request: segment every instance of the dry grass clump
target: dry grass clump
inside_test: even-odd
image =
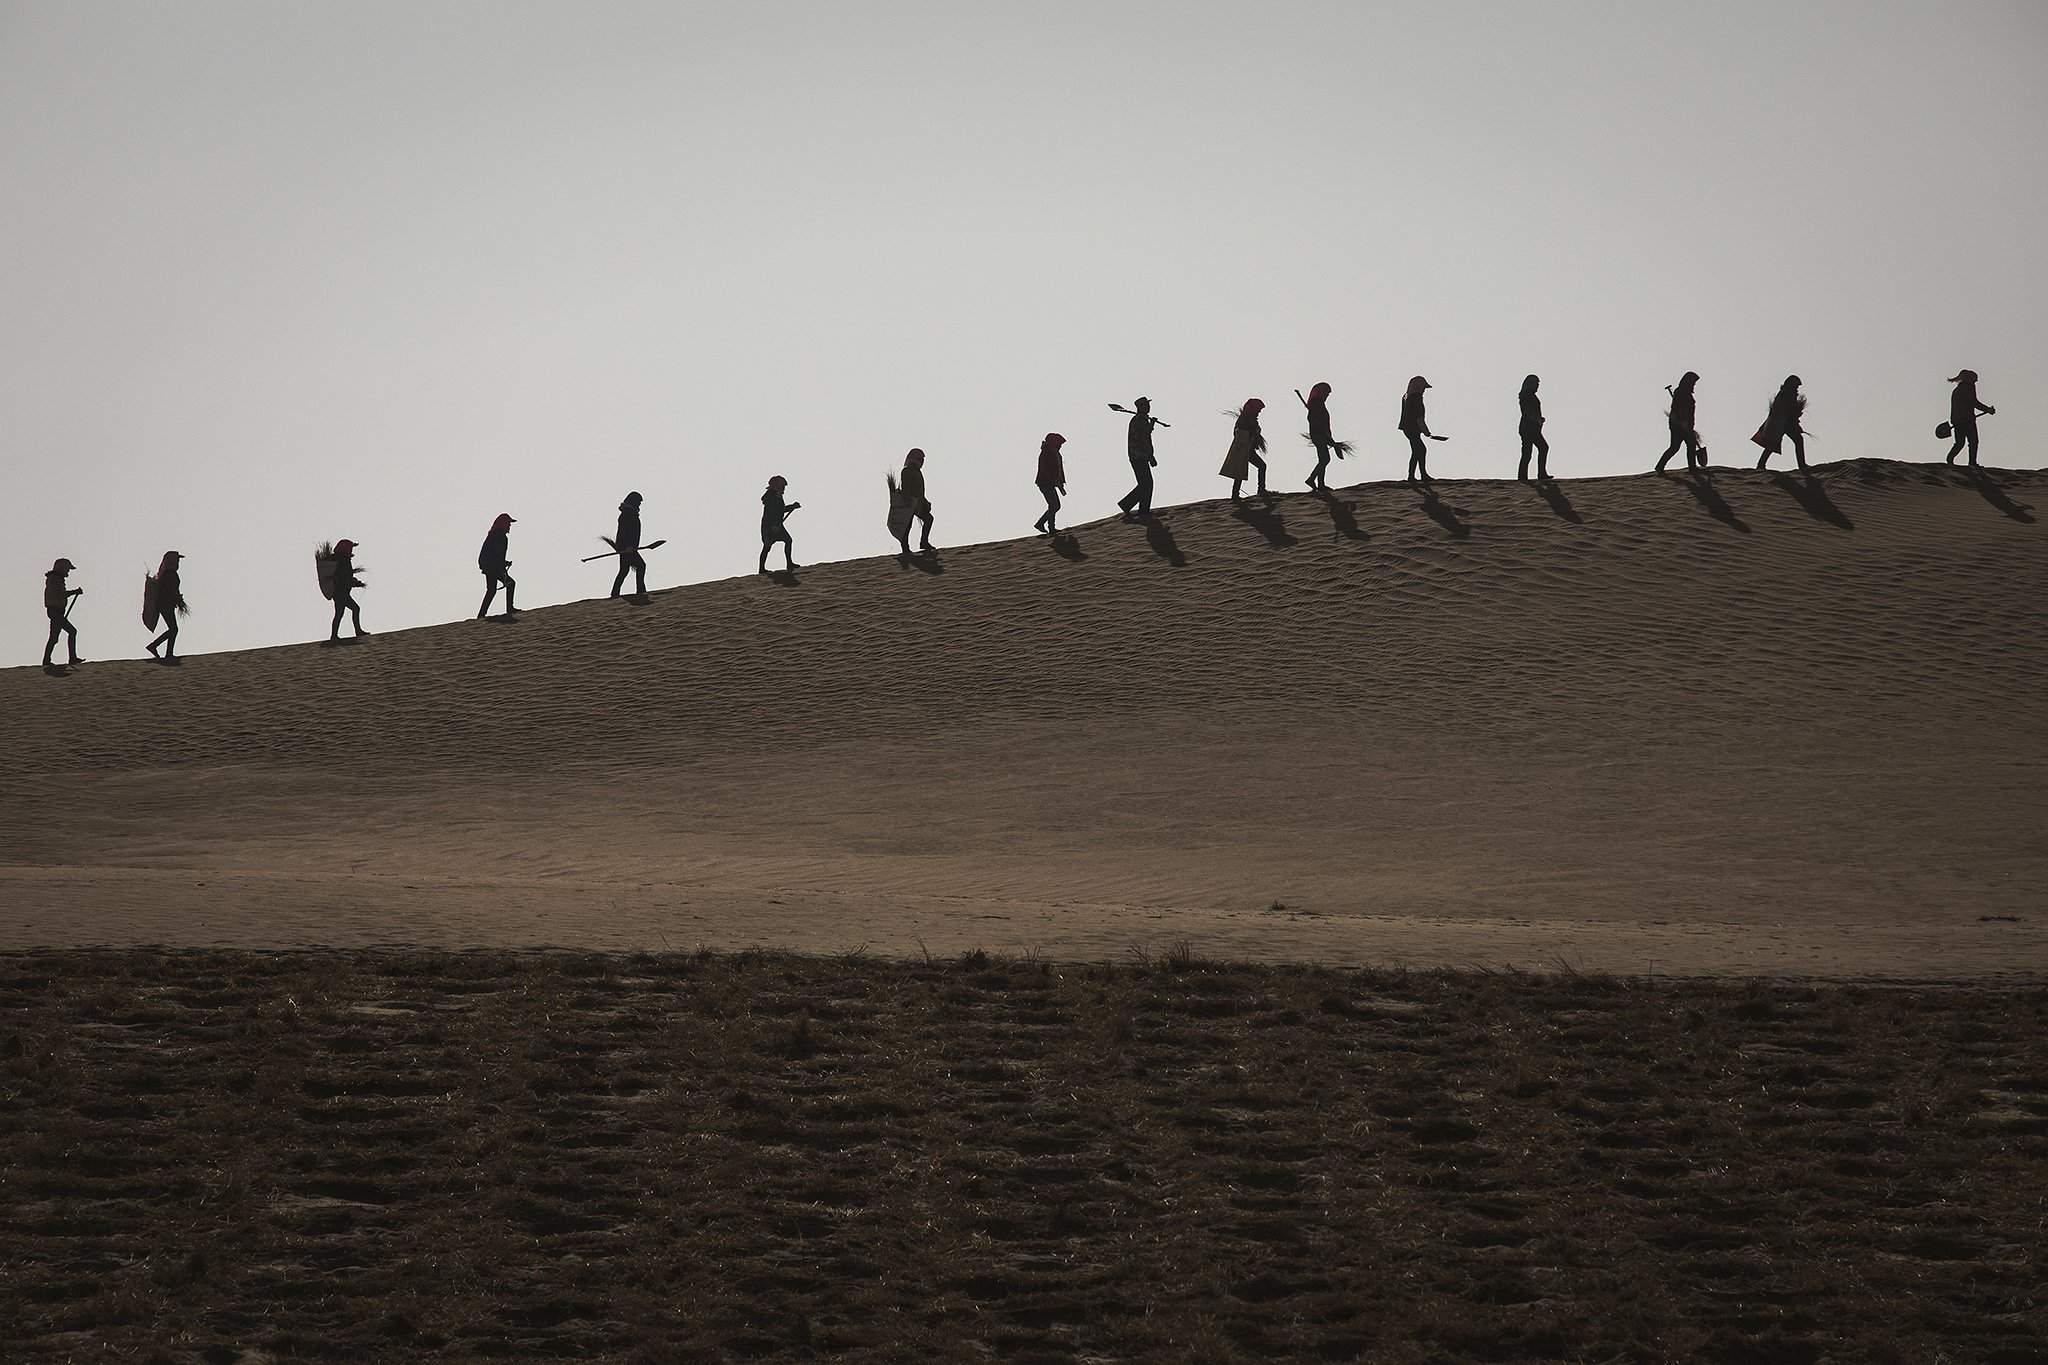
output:
[[[727,1359],[2023,1361],[2048,1353],[2048,992],[1721,986],[1555,974],[1348,972],[1208,964],[1186,944],[1120,965],[1064,966],[978,954],[908,963],[744,955],[50,953],[0,957],[0,1359],[192,1361],[518,1357],[662,1362]]]

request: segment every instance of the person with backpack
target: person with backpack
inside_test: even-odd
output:
[[[1261,455],[1267,445],[1259,424],[1259,415],[1264,406],[1263,400],[1254,397],[1246,400],[1235,416],[1232,440],[1218,474],[1232,480],[1231,499],[1233,503],[1242,503],[1241,485],[1254,467],[1258,472],[1257,497],[1268,497],[1266,483],[1266,466]]]
[[[1043,535],[1057,535],[1056,517],[1061,507],[1061,495],[1067,491],[1062,451],[1065,439],[1060,433],[1049,433],[1042,441],[1038,457],[1035,482],[1046,503],[1046,510],[1034,524],[1037,531]]]
[[[620,505],[616,534],[612,543],[619,560],[619,568],[610,592],[611,598],[618,598],[629,571],[635,577],[635,591],[630,600],[643,606],[649,600],[645,584],[646,563],[640,552],[641,536],[640,510],[643,495],[633,490]]]
[[[353,560],[356,543],[345,538],[332,545],[332,598],[334,608],[329,643],[337,643],[344,613],[351,617],[357,639],[369,633],[361,626],[360,611],[353,594],[355,589],[364,586],[363,581],[357,576]]]
[[[1427,470],[1425,439],[1444,440],[1430,431],[1426,419],[1424,392],[1433,386],[1422,376],[1418,375],[1411,378],[1403,397],[1398,428],[1408,439],[1411,454],[1406,480],[1427,484],[1432,482]]]
[[[1538,393],[1540,377],[1531,373],[1525,377],[1519,393],[1521,454],[1517,477],[1518,481],[1528,481],[1530,460],[1533,450],[1537,463],[1537,482],[1546,481],[1548,444],[1543,434],[1544,418]]]
[[[481,548],[478,561],[479,568],[486,580],[486,591],[476,619],[482,620],[487,617],[500,585],[504,587],[507,618],[518,615],[514,599],[516,585],[509,573],[509,529],[517,520],[507,513],[501,513],[495,519]]]
[[[1153,432],[1159,421],[1151,416],[1149,397],[1140,397],[1134,401],[1127,431],[1127,453],[1134,476],[1134,488],[1118,501],[1125,522],[1150,517],[1154,483],[1153,470],[1157,464],[1154,448]]]
[[[1317,492],[1328,492],[1326,473],[1331,457],[1344,458],[1350,451],[1349,443],[1335,440],[1326,401],[1333,390],[1327,382],[1317,382],[1305,400],[1309,430],[1306,434],[1316,453],[1316,464],[1306,481],[1307,488]]]
[[[1771,455],[1782,453],[1782,445],[1787,438],[1791,439],[1798,468],[1805,471],[1808,467],[1804,454],[1803,413],[1808,401],[1800,391],[1801,379],[1796,374],[1786,378],[1773,398],[1764,421],[1751,439],[1763,449],[1756,468],[1763,471]]]
[[[909,536],[913,523],[920,523],[922,529],[920,553],[931,553],[934,548],[931,542],[933,515],[926,489],[923,467],[926,457],[922,448],[912,448],[907,454],[899,477],[890,480],[891,504],[890,529],[898,540],[902,555],[906,558],[911,554]]]
[[[1666,386],[1671,401],[1667,416],[1670,444],[1655,465],[1654,472],[1661,474],[1669,460],[1683,448],[1689,470],[1705,468],[1706,452],[1696,429],[1696,409],[1695,388],[1700,377],[1696,372],[1687,370],[1675,387]]]
[[[763,574],[767,573],[766,561],[772,547],[779,542],[784,548],[786,566],[785,571],[794,571],[796,567],[793,560],[793,542],[785,524],[786,517],[801,507],[800,503],[784,503],[784,497],[787,481],[783,476],[777,475],[770,478],[761,500],[763,508],[761,527],[762,544],[758,571]]]
[[[1978,376],[1973,370],[1963,369],[1948,381],[1952,383],[1950,429],[1954,443],[1946,457],[1946,463],[1952,465],[1967,445],[1969,467],[1977,467],[1979,438],[1977,418],[1979,414],[1995,414],[1996,409],[1979,402],[1976,389]]]
[[[164,553],[158,572],[146,580],[144,619],[145,625],[154,630],[160,621],[164,630],[147,645],[148,652],[162,663],[175,662],[175,647],[179,629],[177,616],[190,613],[183,595],[180,574],[182,554],[174,550]]]
[[[61,636],[66,639],[68,657],[66,667],[75,666],[85,661],[78,654],[76,629],[67,619],[73,601],[82,594],[82,589],[67,586],[67,576],[76,567],[66,558],[58,558],[45,576],[44,601],[49,624],[49,632],[43,659],[43,667],[48,670],[53,668],[53,653]]]

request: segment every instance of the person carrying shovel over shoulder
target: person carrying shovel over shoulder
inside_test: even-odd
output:
[[[792,571],[797,567],[793,560],[793,541],[784,523],[787,516],[800,508],[800,503],[783,501],[787,482],[783,476],[777,475],[770,478],[761,500],[763,508],[761,525],[762,547],[759,560],[758,573],[767,574],[767,561],[771,548],[778,543],[782,545],[785,555],[786,571]]]
[[[66,637],[68,658],[65,667],[78,665],[84,661],[77,652],[77,630],[68,622],[68,614],[75,599],[82,594],[82,589],[67,586],[67,576],[76,567],[67,558],[58,558],[45,576],[44,601],[49,624],[49,632],[43,659],[44,670],[53,670],[53,654],[60,637]]]

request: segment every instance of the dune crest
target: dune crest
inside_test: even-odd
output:
[[[2037,513],[2048,474],[1861,461],[1817,467],[1813,480],[1743,471],[1530,484],[1442,480],[1429,497],[1396,483],[1166,510],[1154,525],[1094,521],[1059,537],[964,547],[906,567],[892,555],[671,589],[642,609],[603,599],[383,635],[343,651],[305,646],[90,666],[67,678],[0,671],[8,740],[0,766],[0,946],[93,943],[767,944],[896,952],[978,946],[1094,958],[1186,938],[1212,956],[1583,965],[1621,971],[1917,977],[2048,976],[2039,891],[2048,873],[2048,550]]]

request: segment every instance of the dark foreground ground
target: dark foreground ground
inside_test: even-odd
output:
[[[1704,984],[1508,974],[1400,974],[1212,966],[1176,958],[1102,968],[961,958],[918,964],[778,957],[75,952],[0,956],[0,1360],[443,1359],[1390,1360],[2043,1361],[2048,1350],[2048,992]]]

